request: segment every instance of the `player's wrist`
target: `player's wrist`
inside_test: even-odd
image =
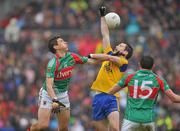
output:
[[[106,7],[105,6],[101,6],[99,9],[101,17],[104,17],[106,14]]]
[[[53,97],[52,102],[54,102],[58,103],[58,98],[57,97]]]
[[[94,55],[90,54],[89,53],[88,58],[92,58],[93,56]]]

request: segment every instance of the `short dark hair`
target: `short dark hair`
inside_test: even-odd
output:
[[[126,48],[125,49],[128,53],[126,57],[126,59],[132,58],[131,57],[133,54],[133,49],[131,45],[126,43]]]
[[[144,69],[152,69],[154,63],[154,59],[150,56],[149,55],[145,56],[142,56],[141,60],[140,61],[140,66]]]
[[[48,43],[48,47],[50,52],[55,53],[56,53],[56,50],[54,49],[54,45],[57,45],[57,39],[61,37],[59,36],[55,36],[51,38]]]

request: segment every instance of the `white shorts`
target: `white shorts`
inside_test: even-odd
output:
[[[155,131],[155,122],[147,123],[138,123],[130,121],[126,119],[123,119],[123,125],[122,123],[121,131],[133,131],[133,128],[135,128],[141,125],[148,126],[150,126],[152,130],[153,131]]]
[[[52,100],[48,94],[47,91],[42,88],[41,88],[39,92],[39,108],[45,108],[52,109]],[[66,107],[66,108],[70,108],[70,104],[67,90],[66,92],[63,92],[57,95],[57,97],[59,101],[59,102],[63,103]]]

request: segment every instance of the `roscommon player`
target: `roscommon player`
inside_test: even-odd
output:
[[[119,95],[117,92],[114,96],[107,94],[108,90],[116,83],[117,83],[119,79],[123,76],[125,71],[126,71],[128,64],[128,59],[132,56],[133,50],[131,46],[129,44],[125,43],[119,43],[116,47],[114,51],[112,49],[110,44],[110,40],[109,31],[106,21],[105,22],[106,7],[102,6],[101,8],[100,6],[101,22],[101,28],[102,38],[103,36],[102,42],[103,50],[104,54],[108,54],[109,56],[110,61],[105,61],[103,62],[96,79],[93,83],[91,89],[92,89],[94,94],[92,106],[92,117],[94,125],[96,129],[96,131],[104,131],[108,130],[108,128],[113,131],[119,131],[119,107],[117,99],[119,99]],[[99,56],[95,57],[92,58],[98,58]],[[108,119],[108,123],[107,125],[107,121]]]

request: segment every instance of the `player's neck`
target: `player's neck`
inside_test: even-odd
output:
[[[67,52],[63,51],[57,51],[55,55],[56,55],[56,57],[60,58],[65,56]]]

